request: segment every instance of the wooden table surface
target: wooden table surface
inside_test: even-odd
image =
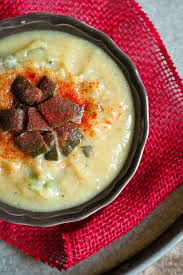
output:
[[[162,258],[154,264],[148,268],[144,271],[139,274],[140,275],[183,275],[183,241],[182,241],[174,248]]]

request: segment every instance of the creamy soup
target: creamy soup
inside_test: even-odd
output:
[[[32,84],[37,85],[41,77],[46,75],[57,84],[57,93],[79,104],[84,106],[85,110],[81,122],[78,126],[83,137],[80,143],[72,150],[68,156],[64,156],[60,151],[58,161],[51,161],[44,159],[43,155],[31,157],[15,145],[11,132],[0,131],[0,199],[8,204],[33,211],[49,211],[68,208],[78,205],[90,199],[102,191],[112,181],[124,164],[130,149],[133,135],[134,123],[134,107],[130,88],[127,81],[116,63],[100,48],[85,40],[69,34],[55,31],[32,31],[6,37],[0,41],[0,109],[6,109],[11,108],[13,100],[11,86],[16,76],[20,74],[29,79]]]

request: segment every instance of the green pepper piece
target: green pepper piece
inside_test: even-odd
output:
[[[82,146],[81,149],[82,147],[82,151],[87,158],[89,158],[91,155],[91,151],[92,153],[93,147],[90,145],[86,146]]]

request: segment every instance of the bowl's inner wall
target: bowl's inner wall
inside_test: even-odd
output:
[[[33,215],[35,219],[40,219],[40,214],[42,219],[48,219],[49,212],[51,217],[62,216],[66,220],[68,216],[74,213],[76,217],[82,211],[88,212],[91,209],[93,213],[98,208],[98,204],[101,200],[103,204],[112,201],[113,196],[128,182],[131,177],[131,175],[136,169],[136,161],[140,158],[136,151],[138,146],[143,146],[144,138],[144,131],[147,131],[145,124],[145,115],[147,111],[145,108],[143,111],[143,106],[147,106],[143,95],[144,91],[138,92],[142,89],[140,81],[135,74],[135,68],[132,63],[130,66],[128,57],[122,55],[120,50],[116,48],[115,44],[110,40],[103,37],[103,42],[99,33],[94,29],[88,29],[87,25],[78,26],[72,26],[65,23],[55,22],[60,24],[58,25],[53,25],[45,21],[39,21],[30,23],[20,24],[20,19],[18,18],[12,18],[12,24],[8,22],[6,27],[1,29],[1,23],[0,26],[0,38],[4,38],[4,37],[22,32],[37,30],[55,30],[69,33],[88,40],[101,48],[110,55],[120,68],[123,74],[126,76],[127,80],[131,87],[135,110],[135,124],[134,135],[130,151],[126,161],[120,172],[111,184],[110,184],[99,194],[89,201],[81,205],[67,209],[48,212],[33,212],[16,208],[1,202],[0,203],[0,208],[6,209],[6,212],[15,213],[15,215],[28,214],[29,216]],[[129,169],[127,168],[134,162],[133,168]],[[16,20],[18,20],[18,24],[16,25]],[[141,93],[141,97],[139,97],[139,93]]]

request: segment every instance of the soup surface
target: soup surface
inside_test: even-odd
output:
[[[134,122],[134,107],[130,88],[123,74],[114,61],[102,49],[87,41],[66,33],[51,31],[33,31],[10,36],[0,40],[0,109],[10,109],[14,101],[11,86],[16,76],[20,74],[27,78],[35,86],[43,76],[47,76],[57,84],[57,93],[77,104],[83,105],[85,109],[81,122],[78,127],[84,139],[66,157],[60,152],[58,161],[45,160],[43,155],[32,157],[28,155],[15,144],[11,132],[0,131],[0,199],[8,204],[33,211],[49,211],[68,208],[82,203],[90,199],[103,190],[117,174],[123,165],[127,157],[133,136]]]

